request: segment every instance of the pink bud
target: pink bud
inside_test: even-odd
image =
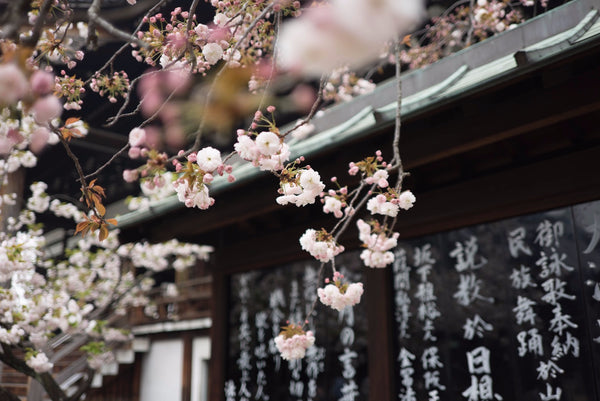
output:
[[[203,177],[203,182],[206,184],[210,184],[214,179],[213,175],[209,173],[206,173]]]
[[[141,153],[140,148],[136,147],[131,147],[128,152],[128,154],[131,159],[135,159],[139,157]]]

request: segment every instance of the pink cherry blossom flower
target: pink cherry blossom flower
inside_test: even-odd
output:
[[[244,159],[248,161],[254,161],[259,158],[260,152],[254,141],[250,137],[246,135],[240,135],[237,137],[237,141],[234,145],[234,148],[239,155]]]
[[[259,134],[256,138],[255,142],[261,154],[268,156],[277,154],[281,149],[282,144],[280,139],[278,135],[272,132],[268,131],[264,131]]]
[[[219,44],[215,43],[207,43],[202,49],[202,53],[207,62],[211,65],[215,64],[222,59],[224,53],[222,48]]]
[[[348,306],[352,306],[359,303],[364,290],[363,289],[363,284],[361,283],[342,284],[340,280],[344,277],[337,271],[334,275],[334,283],[326,285],[324,288],[319,288],[317,291],[320,301],[324,304],[336,310],[340,311]]]
[[[196,156],[196,161],[198,165],[203,171],[207,172],[211,172],[215,171],[219,167],[223,165],[220,153],[220,151],[214,148],[210,147],[205,147],[198,152]]]
[[[367,209],[373,214],[379,214],[386,215],[392,217],[396,217],[399,209],[398,205],[387,200],[385,195],[380,194],[375,197],[370,199],[367,203]]]
[[[363,242],[363,246],[367,248],[361,252],[360,257],[367,267],[382,268],[393,262],[394,258],[394,254],[390,250],[397,246],[397,239],[400,234],[395,232],[388,236],[385,229],[375,222],[373,226],[360,219],[356,222],[359,230],[359,239]]]
[[[37,354],[29,356],[26,360],[27,365],[35,371],[39,373],[47,372],[52,369],[53,363],[49,362],[48,357],[42,352],[37,352]]]
[[[299,326],[289,325],[294,329],[290,330],[285,328],[274,340],[276,346],[281,355],[284,360],[294,360],[303,358],[306,353],[306,349],[314,344],[315,340],[314,334],[310,331],[304,332]]]
[[[325,200],[323,208],[324,213],[333,213],[336,218],[340,218],[343,216],[342,207],[343,206],[342,202],[338,199],[334,197],[330,196],[327,196],[323,199]]]
[[[32,112],[37,123],[40,124],[46,124],[52,120],[58,117],[62,114],[63,107],[60,101],[55,95],[49,95],[44,97],[37,100],[32,107]]]
[[[319,261],[327,263],[344,250],[344,247],[336,243],[331,235],[324,230],[317,231],[313,229],[307,229],[305,233],[301,237],[299,241],[303,250],[308,252]]]
[[[145,129],[137,127],[135,127],[130,131],[129,136],[129,143],[131,147],[141,147],[146,141],[146,133]]]
[[[414,202],[416,201],[416,197],[414,195],[410,190],[406,190],[401,193],[398,198],[399,203],[398,204],[399,207],[405,210],[407,210],[413,207]]]
[[[8,63],[0,65],[0,104],[11,104],[15,103],[26,95],[29,90],[29,84],[23,72],[13,63]]]
[[[36,70],[32,75],[30,79],[31,90],[38,95],[45,95],[49,93],[54,89],[55,81],[54,75],[46,71],[42,70]]]
[[[124,181],[129,182],[133,182],[137,180],[139,176],[139,174],[138,170],[135,170],[127,169],[123,171],[123,177]]]

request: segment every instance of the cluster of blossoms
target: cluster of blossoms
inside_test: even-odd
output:
[[[402,49],[399,55],[401,62],[411,69],[419,68],[432,63],[446,56],[503,31],[510,29],[523,20],[523,16],[518,10],[514,9],[511,3],[501,0],[477,0],[472,8],[461,3],[455,3],[459,6],[433,19],[420,36],[416,35],[407,42],[408,48]],[[535,0],[522,0],[521,3],[525,6],[534,6]]]
[[[117,254],[122,257],[130,259],[134,266],[139,267],[143,267],[157,272],[172,267],[178,270],[183,270],[192,266],[198,260],[208,260],[209,255],[214,249],[209,246],[185,243],[181,243],[175,239],[166,242],[157,244],[150,244],[146,242],[138,242],[134,244],[121,245],[117,250]],[[172,260],[174,256],[175,260]]]
[[[34,71],[28,78],[16,64],[8,63],[0,65],[0,154],[10,155],[6,162],[10,170],[14,170],[21,165],[28,167],[35,163],[35,158],[27,149],[38,152],[49,143],[54,144],[58,142],[58,138],[51,134],[47,124],[55,121],[62,114],[62,106],[58,98],[51,93],[54,86],[54,76],[50,73],[40,70]],[[10,154],[14,150],[19,150],[20,152]]]
[[[330,76],[328,81],[324,88],[323,97],[326,100],[330,100],[336,102],[346,102],[357,96],[369,93],[374,90],[376,85],[372,82],[361,77],[357,76],[355,72],[350,71],[348,67],[345,67],[334,70]]]
[[[59,217],[61,217],[74,220],[75,222],[79,222],[84,221],[85,213],[78,208],[78,207],[71,203],[62,202],[57,199],[53,199],[50,203],[48,209],[54,214]]]
[[[111,326],[106,319],[113,313],[124,314],[130,307],[147,305],[149,301],[145,294],[153,285],[153,280],[148,278],[138,282],[130,265],[152,271],[158,271],[170,267],[181,269],[191,266],[199,259],[205,260],[213,248],[193,244],[181,243],[175,240],[160,244],[137,243],[120,245],[117,238],[117,230],[111,231],[103,242],[92,236],[80,239],[68,251],[65,258],[55,260],[44,257],[44,238],[34,215],[52,209],[45,183],[34,183],[31,188],[32,195],[26,202],[27,208],[18,218],[27,224],[9,224],[8,230],[0,234],[0,280],[11,283],[8,287],[0,290],[0,342],[15,347],[24,347],[26,364],[37,372],[47,372],[53,368],[43,351],[51,338],[67,334],[84,336],[90,340],[82,350],[88,353],[88,365],[96,370],[114,358],[107,344],[127,342],[132,338],[129,332]],[[76,213],[56,204],[55,209],[67,216],[75,217]]]
[[[80,110],[83,103],[81,97],[85,92],[84,81],[74,75],[68,75],[65,70],[61,70],[60,75],[55,78],[55,86],[54,93],[58,96],[65,99],[64,109],[69,110]]]
[[[276,346],[281,355],[284,360],[291,360],[300,359],[304,357],[306,353],[306,349],[314,344],[315,338],[311,331],[304,332],[304,331],[300,325],[291,324],[285,326],[278,336],[274,340]]]
[[[357,226],[359,230],[359,238],[363,243],[363,245],[366,249],[361,252],[360,257],[367,267],[380,268],[385,267],[394,261],[394,255],[390,250],[397,246],[397,240],[399,233],[393,232],[390,237],[385,228],[381,226],[378,222],[374,221],[370,224],[365,222],[360,218],[357,222]]]
[[[340,311],[348,306],[352,306],[359,303],[363,292],[363,283],[342,283],[343,275],[336,271],[333,277],[333,284],[331,284],[329,278],[325,279],[326,287],[317,289],[319,300],[324,304],[336,310]]]
[[[219,35],[212,34],[208,26],[193,21],[189,32],[187,27],[189,14],[179,7],[172,11],[168,21],[162,13],[144,18],[144,22],[148,23],[148,30],[137,32],[138,38],[148,44],[148,47],[132,51],[132,55],[139,61],[154,66],[158,63],[164,68],[174,67],[181,68],[194,73],[203,73],[223,57],[224,51],[229,45],[223,32]]]
[[[410,209],[416,200],[416,198],[412,192],[408,190],[404,191],[399,194],[393,188],[389,188],[386,192],[378,195],[370,199],[367,203],[367,209],[373,214],[379,214],[392,217],[396,217],[400,208],[406,210]]]
[[[53,29],[47,29],[42,32],[37,44],[35,51],[28,61],[32,63],[44,60],[52,64],[65,64],[68,69],[73,69],[84,57],[84,52],[78,48],[78,43],[68,32],[72,25],[67,21],[58,16],[61,12],[64,16],[72,11],[66,9],[65,3],[59,5],[56,1],[53,10],[56,12],[55,17],[58,21],[61,21],[59,25]],[[77,28],[80,36],[87,36],[87,26],[79,23]],[[31,11],[28,14],[30,24],[34,25],[38,17],[35,12]]]
[[[197,22],[194,15],[190,16],[188,12],[178,7],[171,12],[168,19],[161,13],[143,19],[148,25],[148,29],[137,33],[137,38],[148,44],[148,48],[135,49],[131,54],[139,61],[154,66],[158,63],[164,68],[180,68],[193,73],[205,73],[221,60],[225,60],[232,67],[254,64],[271,49],[273,40],[272,25],[267,19],[260,21],[246,34],[252,24],[268,5],[268,2],[255,2],[251,4],[236,2],[215,1],[213,5],[216,10],[212,25],[207,25]],[[299,2],[294,2],[283,7],[279,3],[276,8],[281,11],[292,12],[300,6]]]
[[[308,166],[305,168],[296,168],[296,164],[302,160],[300,158],[293,163],[282,170],[280,177],[280,186],[279,193],[282,195],[276,198],[276,202],[281,205],[285,205],[291,203],[297,206],[304,206],[308,204],[313,204],[315,200],[321,193],[325,187],[321,180],[319,173]]]
[[[347,203],[348,191],[347,186],[341,187],[340,188],[338,183],[338,190],[331,189],[326,192],[321,194],[321,201],[324,205],[323,206],[323,213],[332,213],[336,218],[340,218],[344,216],[344,212],[342,212],[343,207],[346,214],[352,214],[352,209],[348,207]],[[337,177],[332,177],[331,181],[337,184]]]
[[[262,170],[276,172],[284,169],[284,163],[289,159],[290,155],[289,147],[284,141],[283,137],[273,122],[265,118],[261,111],[256,111],[252,125],[253,129],[259,128],[259,121],[265,122],[269,130],[260,132],[252,131],[246,131],[241,129],[237,131],[237,141],[234,145],[235,150],[241,158],[250,162]],[[275,110],[274,106],[270,106],[266,109],[271,113]]]
[[[25,359],[27,365],[37,372],[40,373],[49,371],[54,366],[53,363],[49,362],[47,355],[40,351],[36,351],[32,350],[26,354]]]
[[[98,73],[91,79],[90,88],[101,96],[107,95],[108,99],[111,103],[116,103],[118,96],[125,97],[130,88],[130,84],[128,76],[125,71],[121,71],[112,73],[112,76]]]
[[[387,188],[389,184],[388,180],[389,174],[386,168],[388,167],[387,163],[383,159],[381,150],[377,150],[375,156],[368,157],[361,161],[356,163],[352,162],[349,163],[349,167],[348,174],[352,176],[356,175],[360,173],[366,184],[375,184],[381,188]]]
[[[11,279],[12,275],[18,271],[30,271],[34,268],[41,254],[40,250],[44,243],[43,238],[30,231],[17,232],[14,236],[9,236],[3,233],[0,237],[0,281],[4,282]]]
[[[47,184],[43,182],[34,182],[30,187],[32,194],[28,200],[27,204],[27,208],[37,213],[42,213],[48,209],[50,202],[50,198],[46,192]]]
[[[174,161],[176,172],[180,174],[179,178],[173,183],[173,187],[177,193],[178,199],[188,207],[197,207],[201,209],[206,209],[214,203],[214,199],[209,196],[209,191],[208,186],[214,179],[215,174],[221,175],[228,174],[228,181],[232,182],[236,179],[232,174],[232,166],[223,164],[220,153],[217,149],[210,147],[205,147],[198,152],[189,154],[185,166],[176,160]]]
[[[142,196],[132,197],[127,198],[127,205],[130,210],[144,210],[149,208],[153,202],[157,202],[170,196],[175,193],[173,186],[173,182],[175,179],[175,174],[168,171],[161,174],[162,180],[149,180],[143,181],[140,186],[142,192]],[[164,185],[157,185],[156,181],[160,184],[164,182]],[[135,173],[133,173],[133,177],[136,177]]]
[[[313,229],[307,229],[303,235],[299,239],[302,249],[308,252],[315,258],[320,261],[325,263],[331,261],[335,256],[344,251],[344,247],[336,243],[335,239],[324,229],[317,231]]]

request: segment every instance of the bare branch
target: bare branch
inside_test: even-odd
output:
[[[140,40],[136,37],[117,28],[104,19],[99,15],[101,0],[94,0],[88,10],[88,15],[89,19],[107,32],[114,37],[130,43],[134,43],[138,46],[143,48],[147,48],[148,44]]]
[[[53,4],[53,0],[44,0],[41,7],[30,37],[26,38],[22,43],[26,46],[30,46],[32,47],[36,45],[41,35],[42,29],[46,20],[46,18]]]
[[[329,78],[329,74],[323,74],[320,81],[317,98],[313,104],[309,113],[302,121],[302,122],[298,124],[284,133],[283,136],[286,136],[300,127],[310,122],[316,113],[322,101],[323,97],[324,88]]]
[[[84,179],[87,179],[92,178],[96,176],[102,171],[106,168],[115,160],[122,154],[129,149],[130,146],[128,142],[125,146],[124,146],[116,153],[105,163],[95,171],[85,176]]]

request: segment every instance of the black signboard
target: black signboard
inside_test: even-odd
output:
[[[600,262],[597,240],[600,233],[600,221],[600,202],[583,205],[455,230],[400,243],[393,268],[394,272],[397,395],[400,401],[433,400],[459,400],[476,401],[491,400],[540,401],[559,400],[597,400],[596,390],[598,354],[600,331],[600,284],[600,275],[596,267]]]
[[[475,401],[498,400],[523,401],[600,401],[600,201],[474,226],[400,242],[392,266],[392,306],[394,326],[395,396],[400,401]],[[318,262],[305,262],[230,276],[228,364],[225,391],[226,401],[263,400],[320,400],[359,401],[368,399],[367,345],[366,334],[368,323],[363,302],[340,313],[318,303],[315,318],[311,317],[307,328],[315,332],[316,342],[304,359],[291,363],[281,359],[272,340],[287,321],[302,322],[311,310],[317,287],[323,287],[324,276],[318,277]],[[361,281],[364,268],[356,250],[339,256],[336,263],[351,282]]]
[[[324,287],[324,278],[332,276],[330,266],[325,266],[325,273],[318,277],[319,262],[307,261],[254,272],[232,275],[230,286],[229,341],[227,377],[225,388],[226,401],[263,400],[291,401],[300,400],[310,401],[345,400],[364,401],[368,399],[367,376],[367,345],[366,338],[367,322],[363,303],[339,312],[318,302],[311,317],[311,310],[317,295],[317,288]],[[316,338],[315,345],[308,348],[306,355],[303,359],[290,362],[282,359],[273,341],[287,322],[302,323],[308,315],[310,320],[305,329],[313,331]],[[336,258],[336,266],[349,282],[362,281],[360,259],[355,251]]]

